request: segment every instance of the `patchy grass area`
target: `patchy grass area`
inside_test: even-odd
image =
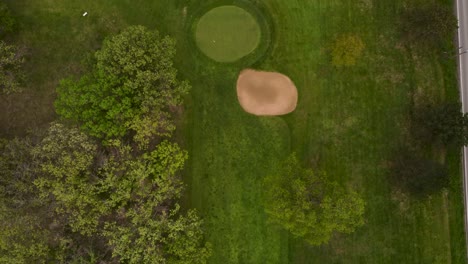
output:
[[[137,1],[115,0],[51,0],[47,1],[7,0],[23,25],[21,31],[13,40],[29,47],[30,55],[28,70],[29,84],[24,94],[1,98],[0,110],[1,133],[5,136],[19,135],[27,130],[44,124],[54,118],[52,103],[58,81],[71,74],[79,74],[90,53],[97,49],[104,38],[130,25],[141,24],[178,38],[177,64],[181,75],[192,83],[193,89],[186,101],[184,127],[177,134],[189,150],[190,164],[184,173],[190,191],[186,196],[186,205],[197,208],[205,219],[207,237],[213,244],[212,263],[465,263],[464,225],[459,151],[451,148],[445,153],[437,149],[432,152],[447,163],[451,172],[451,188],[446,192],[420,202],[393,190],[387,179],[389,157],[402,138],[411,105],[425,95],[436,101],[458,100],[455,72],[455,61],[444,59],[439,54],[422,53],[403,47],[398,40],[397,17],[410,0],[353,1],[343,0],[330,1],[276,0],[251,1],[265,5],[260,10],[268,11],[274,32],[269,54],[255,64],[255,68],[285,73],[294,81],[299,91],[299,103],[295,112],[284,117],[260,118],[245,113],[236,100],[235,79],[245,64],[228,66],[204,60],[195,49],[190,23],[202,4],[219,1],[197,0],[143,0]],[[328,246],[311,247],[269,224],[263,211],[261,178],[272,172],[290,151],[297,151],[304,163],[324,170],[330,177],[362,193],[367,203],[366,224],[352,235],[334,237]],[[367,47],[355,66],[348,68],[331,67],[330,47],[337,35],[344,33],[358,34]],[[237,0],[221,0],[222,4],[236,4]],[[80,16],[85,10],[90,14],[86,17]]]

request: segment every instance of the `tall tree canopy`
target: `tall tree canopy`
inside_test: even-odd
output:
[[[175,128],[171,115],[171,109],[182,104],[182,97],[190,90],[187,82],[177,80],[176,76],[177,72],[172,61],[175,54],[175,41],[168,37],[160,38],[158,31],[150,31],[142,26],[132,26],[117,35],[105,40],[101,49],[95,53],[96,63],[93,70],[77,81],[70,79],[62,80],[58,88],[58,98],[55,103],[57,113],[65,118],[78,121],[90,135],[105,139],[120,138],[132,131],[136,142],[145,145],[152,136],[169,135]]]
[[[8,263],[68,263],[72,261],[87,263],[205,263],[210,255],[210,245],[204,242],[201,220],[194,210],[182,211],[178,203],[184,186],[179,175],[187,158],[187,152],[179,148],[178,144],[162,141],[154,150],[138,155],[130,147],[112,139],[105,148],[76,128],[71,128],[59,123],[53,123],[41,140],[34,144],[29,140],[8,142],[1,145],[0,162],[1,169],[0,190],[0,262],[4,260]]]
[[[195,211],[190,211],[186,214],[181,213],[177,201],[180,197],[183,187],[182,182],[178,174],[183,167],[188,154],[179,148],[177,144],[164,141],[158,145],[156,149],[141,156],[134,157],[130,147],[122,145],[119,141],[112,141],[108,154],[97,155],[97,145],[88,137],[77,129],[69,129],[59,124],[53,124],[42,142],[33,152],[39,161],[41,177],[34,181],[44,199],[51,199],[57,214],[65,216],[72,230],[86,236],[103,235],[114,259],[128,263],[165,263],[169,260],[173,263],[205,263],[210,253],[209,246],[203,243],[203,237],[200,220]]]
[[[25,80],[25,75],[23,70],[24,58],[24,49],[6,43],[3,39],[6,37],[16,29],[16,22],[5,2],[0,2],[0,38],[3,40],[0,40],[0,93],[8,94],[19,91]]]
[[[395,156],[391,162],[390,180],[401,190],[410,194],[417,198],[425,198],[430,195],[436,194],[449,185],[449,176],[448,169],[444,165],[426,158],[424,158],[404,148],[403,148],[395,153]]]
[[[457,28],[457,20],[453,13],[452,8],[435,3],[427,3],[410,8],[403,12],[400,21],[400,25],[403,38],[408,44],[414,44],[420,47],[432,47],[443,44],[441,43],[451,40]]]
[[[1,92],[7,94],[18,91],[20,90],[20,86],[23,84],[25,77],[24,73],[22,69],[24,62],[24,57],[22,53],[16,46],[6,44],[3,40],[0,40],[0,88]]]
[[[412,131],[415,138],[423,143],[440,143],[448,145],[451,144],[458,146],[464,146],[468,145],[468,114],[462,112],[460,103],[442,103],[440,104],[427,104],[414,109],[412,120]]]
[[[4,37],[7,34],[12,32],[16,29],[17,23],[6,3],[2,1],[1,3],[0,1],[0,37]]]
[[[50,238],[48,230],[42,228],[44,224],[48,220],[38,208],[42,208],[43,202],[37,197],[37,193],[32,182],[35,178],[34,167],[30,151],[34,144],[30,138],[23,139],[0,140],[0,253],[0,263],[42,263],[50,253],[47,241]]]
[[[266,199],[265,203],[266,211],[269,216],[271,221],[280,225],[291,232],[295,236],[304,238],[308,242],[313,245],[319,245],[328,242],[334,232],[351,233],[358,227],[364,224],[363,216],[364,212],[364,201],[354,192],[347,192],[335,183],[328,180],[325,175],[302,167],[293,153],[283,164],[281,169],[278,174],[269,176],[265,178]]]

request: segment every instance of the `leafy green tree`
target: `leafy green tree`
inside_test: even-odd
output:
[[[355,65],[357,61],[362,55],[365,45],[361,39],[361,38],[356,35],[350,34],[344,34],[337,37],[333,45],[332,50],[332,64],[335,66],[351,66]]]
[[[3,93],[8,94],[14,92],[19,91],[20,87],[24,81],[25,77],[22,67],[24,62],[24,58],[21,52],[15,46],[7,45],[4,41],[0,40],[0,88]]]
[[[99,236],[91,237],[86,237],[70,231],[69,221],[63,213],[57,213],[56,207],[57,203],[50,197],[40,197],[40,193],[34,184],[43,177],[41,159],[38,159],[36,151],[38,143],[42,141],[44,136],[41,129],[28,137],[9,140],[1,140],[0,145],[0,224],[0,263],[68,263],[75,261],[87,263],[93,259],[96,252],[106,252],[99,246],[102,242]],[[63,125],[53,124],[51,130],[56,134],[60,132],[62,142],[47,143],[54,149],[60,148],[67,138],[72,139],[76,138],[65,134]],[[44,149],[48,154],[42,153],[50,159],[59,160],[51,155],[52,149]],[[67,155],[67,151],[61,152]]]
[[[448,145],[452,144],[458,146],[464,146],[468,145],[468,114],[462,113],[460,103],[443,103],[436,105],[427,105],[417,108],[413,111],[412,130],[415,138],[423,143],[440,143]]]
[[[78,121],[92,136],[108,139],[120,138],[132,132],[136,142],[145,147],[153,136],[168,136],[175,128],[172,118],[172,109],[182,103],[183,97],[189,90],[189,86],[187,82],[178,81],[176,77],[177,72],[173,65],[173,58],[175,54],[175,41],[168,37],[160,38],[158,31],[150,31],[141,26],[132,26],[117,35],[105,40],[101,49],[95,53],[96,63],[93,72],[84,76],[78,81],[67,79],[63,80],[58,88],[58,98],[55,104],[57,111],[62,117]]]
[[[437,162],[424,158],[420,157],[416,154],[406,149],[402,149],[397,152],[391,164],[391,173],[390,175],[394,185],[398,186],[402,190],[418,198],[424,198],[430,195],[436,194],[449,185],[449,176],[447,168],[443,165]]]
[[[400,19],[400,26],[403,38],[408,44],[415,44],[420,47],[432,47],[440,45],[447,41],[451,40],[457,28],[457,20],[453,13],[452,7],[450,7],[435,3],[429,3],[431,4],[417,5],[416,7],[410,8],[404,11]]]
[[[324,174],[316,173],[310,169],[303,168],[299,163],[294,153],[283,163],[282,168],[278,174],[269,176],[265,178],[266,199],[265,204],[266,211],[271,221],[280,225],[291,232],[295,236],[304,238],[307,242],[313,245],[320,245],[329,241],[334,232],[351,233],[358,227],[364,224],[363,216],[365,204],[363,200],[354,192],[346,192],[335,183],[328,180]]]
[[[207,263],[207,260],[211,253],[211,249],[210,245],[203,245],[202,242],[203,235],[201,227],[201,222],[194,210],[188,212],[186,216],[180,214],[178,204],[174,209],[167,213],[157,215],[153,217],[140,217],[138,213],[149,214],[155,214],[151,211],[146,211],[145,205],[142,205],[141,211],[135,212],[129,212],[126,216],[130,218],[131,224],[117,224],[116,222],[108,223],[105,230],[104,235],[109,238],[109,242],[113,249],[113,255],[118,256],[120,261],[127,263],[175,263],[173,264]]]
[[[59,123],[53,123],[50,127],[47,134],[40,144],[33,150],[33,154],[36,158],[41,176],[36,179],[34,183],[41,192],[41,198],[45,200],[49,203],[55,204],[56,213],[68,215],[69,219],[69,223],[74,231],[79,231],[87,235],[95,232],[100,216],[109,209],[102,204],[98,196],[99,192],[94,186],[93,182],[99,180],[91,172],[96,154],[97,146],[91,139],[76,128],[68,128]]]
[[[189,211],[186,215],[182,214],[176,201],[180,198],[183,187],[179,174],[187,158],[187,153],[179,148],[177,144],[163,141],[151,152],[135,157],[131,147],[124,145],[118,140],[110,140],[106,149],[101,149],[87,136],[75,128],[68,128],[60,124],[52,124],[47,135],[33,152],[39,163],[41,177],[35,181],[44,199],[49,199],[59,216],[63,216],[67,224],[76,232],[87,237],[98,237],[104,239],[99,243],[107,245],[101,250],[112,251],[112,256],[96,253],[104,257],[103,261],[121,261],[127,263],[168,263],[205,263],[210,253],[209,245],[203,242],[202,223],[194,211]]]
[[[179,206],[175,201],[179,199],[183,188],[181,179],[177,176],[177,172],[181,170],[187,157],[187,153],[174,144],[164,141],[153,151],[144,155],[138,160],[130,159],[124,162],[120,161],[109,161],[108,165],[104,167],[102,173],[106,176],[102,186],[112,192],[107,205],[116,208],[119,213],[118,221],[109,221],[105,223],[104,236],[108,238],[114,249],[113,254],[123,261],[130,263],[178,263],[205,263],[210,254],[210,247],[202,243],[203,236],[201,226],[201,221],[194,211],[189,211],[186,217],[179,212]],[[120,171],[126,171],[125,177],[118,176]],[[119,168],[114,162],[122,164],[123,168]],[[124,153],[131,149],[124,149],[119,152]]]
[[[37,193],[32,182],[35,178],[34,171],[34,167],[30,150],[34,144],[33,140],[29,138],[20,139],[16,138],[11,140],[0,140],[0,253],[0,263],[46,263],[50,250],[47,241],[51,240],[49,232],[43,228],[46,218],[43,213],[36,213],[42,209],[42,203],[37,197]]]
[[[29,203],[31,197],[34,196],[34,186],[30,183],[35,179],[34,174],[34,168],[31,162],[32,158],[30,151],[33,145],[32,139],[28,138],[20,139],[16,138],[11,140],[0,140],[0,196],[7,198],[8,206],[17,208]]]
[[[16,28],[17,23],[10,10],[5,2],[0,2],[0,36],[4,36],[9,33],[13,32]]]
[[[44,230],[41,225],[43,219],[38,218],[38,216],[23,214],[19,214],[20,211],[6,207],[2,202],[0,197],[0,222],[2,223],[0,226],[0,263],[46,263],[50,254],[50,248],[47,242],[51,237],[47,230]]]

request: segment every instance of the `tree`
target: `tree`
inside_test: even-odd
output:
[[[202,244],[203,233],[201,231],[201,222],[194,210],[190,210],[187,215],[180,215],[175,217],[179,210],[178,205],[175,209],[165,214],[159,214],[154,217],[140,217],[134,212],[127,215],[131,217],[131,225],[118,224],[115,222],[107,223],[104,233],[113,249],[113,255],[118,256],[120,261],[133,264],[144,263],[172,263],[176,264],[207,263],[207,260],[211,253],[211,246]]]
[[[7,94],[18,91],[20,87],[24,81],[25,76],[22,67],[24,62],[24,58],[21,52],[15,46],[7,45],[4,41],[0,40],[0,88],[3,93]]]
[[[351,233],[358,227],[364,224],[363,216],[365,204],[363,200],[354,192],[347,192],[341,188],[338,184],[329,181],[323,173],[316,173],[310,169],[302,168],[294,153],[283,163],[280,173],[265,178],[265,186],[266,192],[265,209],[271,221],[280,225],[291,232],[295,236],[304,238],[307,242],[313,245],[319,245],[328,242],[334,232]]]
[[[448,169],[443,165],[428,159],[420,157],[410,151],[404,149],[397,152],[396,156],[391,164],[391,178],[394,184],[404,191],[418,198],[424,198],[432,194],[436,194],[444,188],[448,187],[449,183]]]
[[[362,40],[358,36],[351,34],[345,34],[337,37],[333,45],[332,50],[332,64],[335,66],[351,66],[355,65],[357,61],[362,55],[363,49],[364,51],[365,46]]]
[[[103,240],[98,236],[87,237],[75,232],[71,231],[69,221],[64,213],[57,210],[57,202],[52,199],[51,195],[42,196],[34,183],[40,182],[44,167],[35,150],[44,137],[42,131],[34,131],[33,135],[21,139],[3,140],[0,146],[0,223],[0,263],[68,263],[75,261],[85,263],[96,263],[92,261],[97,252],[105,252],[101,246]],[[46,163],[52,160],[58,163],[59,159],[50,153],[59,150],[68,157],[60,157],[63,161],[69,159],[70,155],[64,149],[63,144],[71,145],[67,140],[73,141],[80,137],[67,135],[65,127],[59,124],[53,124],[49,134],[58,134],[59,142],[53,141],[53,137],[49,136],[47,145],[51,147],[43,149],[46,153],[42,153],[47,159]],[[67,168],[72,168],[73,161],[67,163]],[[67,173],[63,172],[66,178]]]
[[[16,138],[11,140],[0,140],[0,197],[4,197],[9,207],[13,207],[17,208],[30,202],[30,197],[34,195],[34,187],[31,183],[34,179],[34,168],[31,162],[32,158],[30,151],[33,145],[32,140],[29,138],[20,139]]]
[[[448,145],[451,144],[458,146],[464,146],[468,144],[468,114],[461,113],[461,105],[458,103],[443,103],[437,105],[427,104],[414,110],[412,120],[412,127],[413,137],[424,143],[440,143]]]
[[[0,263],[47,263],[48,257],[50,254],[50,248],[47,242],[51,237],[48,230],[44,230],[40,224],[44,221],[36,215],[20,214],[18,210],[13,210],[5,206],[2,202],[2,198],[0,198],[0,222],[2,223],[0,226]]]
[[[39,145],[32,150],[38,164],[38,172],[41,176],[36,179],[34,183],[41,192],[41,198],[51,204],[55,204],[55,212],[66,215],[69,219],[69,224],[75,232],[79,231],[85,235],[92,234],[96,229],[101,215],[108,210],[98,197],[99,192],[92,183],[98,180],[91,172],[96,154],[97,148],[97,144],[91,140],[88,136],[81,132],[76,128],[68,128],[62,124],[58,123],[52,123],[47,134]]]
[[[430,3],[432,4],[418,5],[415,7],[411,8],[404,11],[400,19],[400,26],[403,39],[409,44],[415,44],[421,47],[436,47],[449,40],[451,40],[457,28],[457,20],[453,13],[452,8],[447,7],[436,3]]]
[[[0,143],[0,247],[0,263],[45,263],[49,254],[49,248],[46,241],[50,240],[50,235],[48,230],[42,229],[45,220],[42,213],[35,213],[41,209],[42,203],[37,197],[37,193],[32,182],[34,179],[34,167],[30,150],[34,144],[32,139],[28,137],[23,139],[1,140]]]
[[[175,41],[168,37],[160,38],[158,31],[149,31],[141,26],[132,26],[117,35],[105,40],[101,49],[95,53],[96,63],[92,72],[84,76],[78,82],[67,78],[61,82],[58,88],[58,98],[55,104],[57,113],[63,117],[77,121],[93,136],[107,139],[120,138],[132,132],[136,141],[142,146],[147,145],[152,136],[168,136],[175,128],[171,115],[171,109],[181,104],[183,97],[189,90],[188,82],[181,82],[176,79],[177,72],[173,65],[172,61],[175,54]]]
[[[49,199],[57,214],[63,218],[73,231],[87,237],[95,237],[103,247],[100,251],[101,261],[116,261],[128,263],[166,263],[170,260],[174,263],[205,263],[210,254],[209,244],[203,243],[202,222],[193,210],[185,214],[180,213],[178,202],[183,188],[179,173],[187,158],[187,153],[179,148],[177,144],[163,141],[152,151],[139,156],[133,156],[132,148],[116,140],[110,140],[106,148],[102,149],[91,139],[76,128],[68,128],[60,124],[53,124],[49,130],[47,135],[33,152],[39,163],[41,177],[34,182],[44,199]],[[112,252],[112,257],[103,252]]]
[[[12,15],[10,10],[6,4],[5,2],[0,2],[0,35],[2,38],[6,34],[10,33],[14,31],[16,27],[16,21]]]

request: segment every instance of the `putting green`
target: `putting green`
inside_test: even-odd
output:
[[[202,52],[213,60],[220,62],[233,62],[247,55],[256,49],[261,39],[261,30],[259,25],[255,18],[248,11],[236,6],[221,6],[210,10],[201,17],[196,26],[195,36],[197,45]]]

